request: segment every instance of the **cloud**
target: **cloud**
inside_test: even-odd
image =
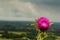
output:
[[[21,18],[22,20],[22,16],[23,18],[24,16],[23,21],[26,17],[28,21],[29,18],[32,18],[36,16],[37,14],[38,16],[37,11],[34,7],[36,6],[29,2],[21,2],[23,1],[20,2],[16,0],[17,1],[13,1],[13,3],[10,1],[5,1],[5,2],[4,4],[2,0],[1,2],[1,6],[0,9],[1,7],[0,12],[0,17],[1,17],[5,18],[4,17],[8,18],[12,17],[10,18],[15,17],[17,18],[15,19]],[[3,4],[5,5],[2,5]],[[5,19],[4,18],[4,20],[5,20]],[[8,19],[7,18],[7,20],[8,20]],[[12,20],[13,20],[13,19],[12,18]]]
[[[48,18],[53,21],[60,21],[59,16],[60,18],[60,10],[59,12],[60,8],[59,6],[52,5],[51,2],[52,3],[56,4],[54,2],[56,1],[52,1],[52,2],[47,0],[43,1],[45,0],[7,0],[3,1],[5,0],[0,0],[0,20],[12,20],[10,21],[14,20],[19,21],[23,20],[21,21],[26,20],[33,21],[37,18],[42,17],[40,16],[44,16]],[[51,5],[48,5],[46,4],[47,2],[50,3]]]
[[[47,5],[45,4],[53,6],[54,5],[60,6],[60,0],[21,0],[19,1],[29,2],[39,5],[43,4]]]

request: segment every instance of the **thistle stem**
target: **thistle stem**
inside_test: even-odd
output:
[[[47,38],[47,33],[45,32],[38,32],[37,35],[37,40],[45,40],[43,39]]]

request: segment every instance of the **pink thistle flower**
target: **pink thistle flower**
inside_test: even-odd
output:
[[[47,18],[43,17],[42,17],[38,19],[37,22],[39,29],[47,30],[50,26],[50,22]]]

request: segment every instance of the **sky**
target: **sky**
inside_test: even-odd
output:
[[[38,19],[40,17],[46,17],[51,21],[56,22],[60,22],[60,0],[0,0],[0,20],[7,21],[35,21],[35,19]]]

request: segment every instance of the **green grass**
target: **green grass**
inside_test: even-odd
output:
[[[58,36],[57,35],[56,40],[60,40],[60,36]]]
[[[23,33],[23,36],[22,38],[18,37],[20,38],[7,38],[3,37],[5,38],[0,38],[0,40],[21,40],[19,39],[23,40],[21,39],[27,39],[31,40],[29,39],[36,36],[33,36],[36,34],[32,34],[35,32],[32,33],[28,32],[21,32],[9,31],[8,34],[12,36],[19,35],[21,35],[21,37]],[[60,36],[56,36],[56,40],[60,40]],[[28,38],[26,35],[29,33]],[[14,35],[9,34],[12,33]],[[29,37],[30,37],[31,38],[29,38]]]
[[[7,33],[11,33],[19,35],[23,34],[27,34],[27,32],[14,32],[11,31]]]
[[[13,39],[1,38],[0,39],[1,40],[13,40]]]

